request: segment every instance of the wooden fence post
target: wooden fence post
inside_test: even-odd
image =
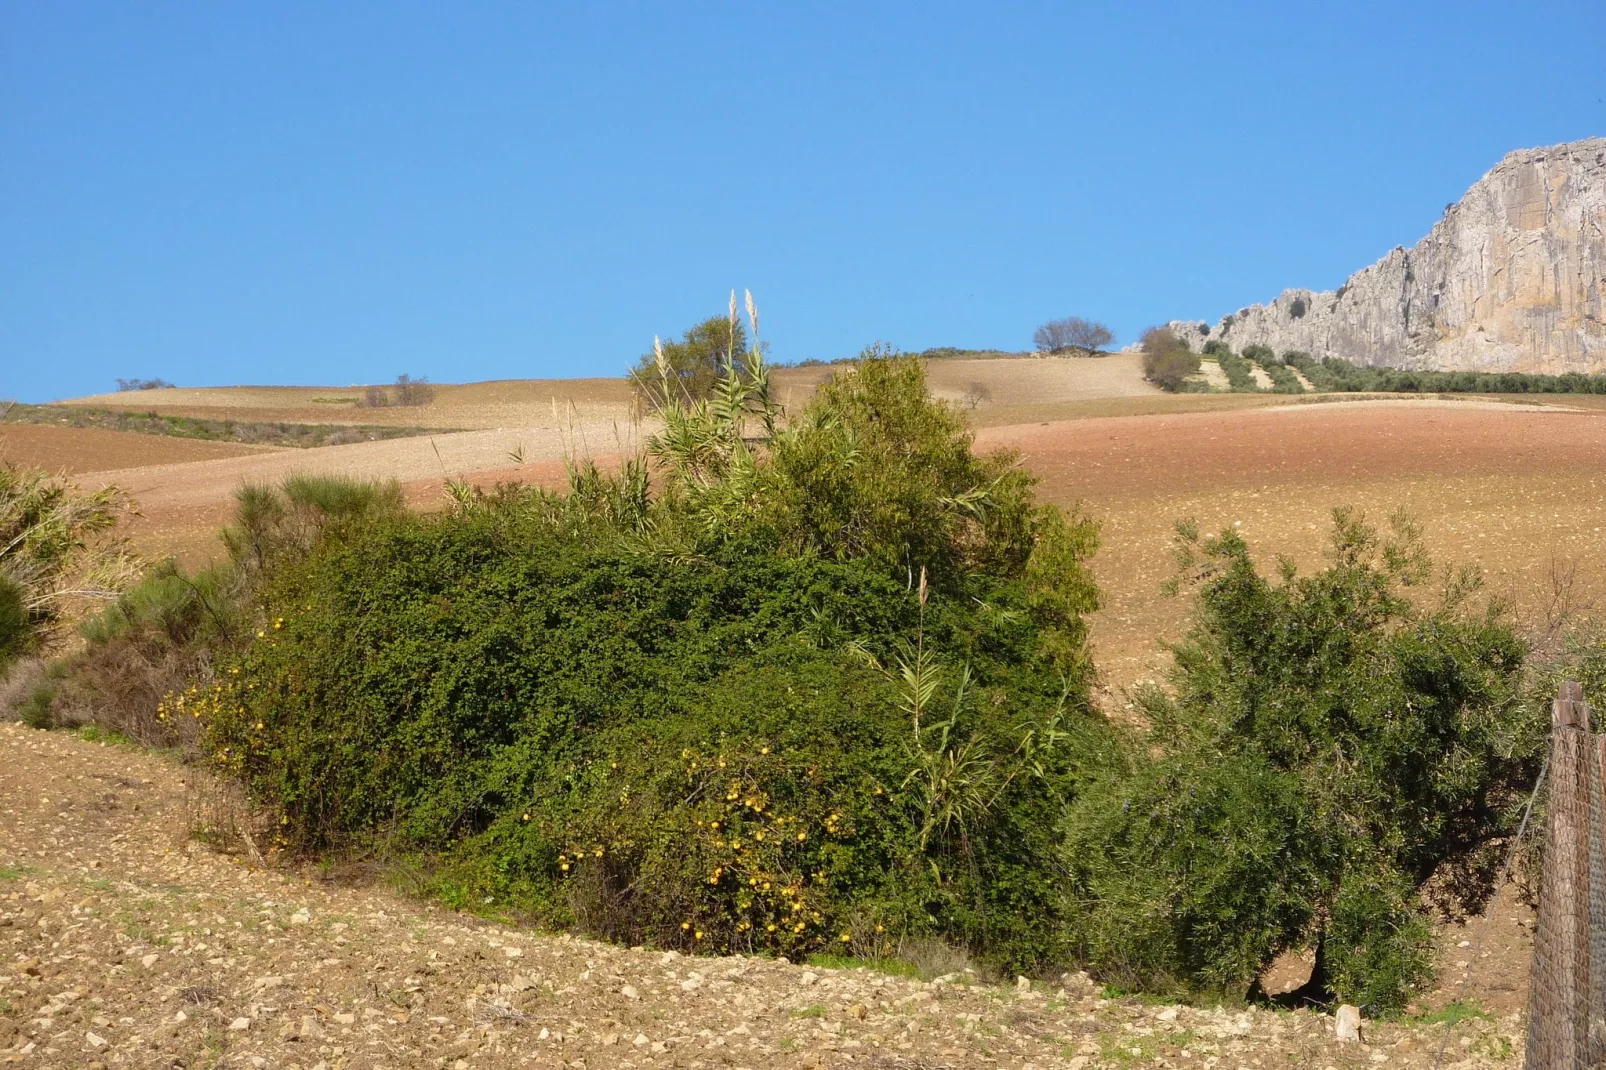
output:
[[[1575,1070],[1591,1048],[1591,998],[1602,980],[1591,976],[1591,858],[1598,853],[1590,808],[1598,808],[1603,752],[1591,738],[1589,716],[1580,685],[1569,680],[1562,685],[1554,703],[1550,752],[1550,792],[1532,972],[1526,1058],[1527,1070]]]

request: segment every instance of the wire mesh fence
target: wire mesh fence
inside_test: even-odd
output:
[[[1525,1065],[1530,1070],[1594,1070],[1606,1067],[1606,823],[1603,819],[1603,793],[1606,789],[1606,737],[1591,731],[1591,712],[1577,683],[1563,683],[1554,704],[1548,771],[1549,787],[1531,979]]]

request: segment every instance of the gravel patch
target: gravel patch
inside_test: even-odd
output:
[[[1428,1067],[1443,1029],[1366,1023],[1361,1044],[1338,1044],[1329,1017],[1310,1013],[1172,1006],[1102,999],[1083,976],[986,986],[957,975],[928,981],[857,970],[814,969],[761,958],[698,958],[529,931],[440,909],[376,887],[336,887],[307,873],[254,869],[186,837],[186,796],[195,773],[161,756],[0,724],[0,1065],[31,1067],[281,1067],[305,1070],[538,1067],[836,1068],[895,1070],[984,1067]],[[1515,1015],[1458,1026],[1445,1065],[1465,1068],[1515,1065],[1520,1025]]]

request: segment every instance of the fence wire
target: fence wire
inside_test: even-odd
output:
[[[1576,682],[1564,684],[1555,702],[1548,768],[1549,788],[1530,991],[1525,1065],[1530,1070],[1606,1070],[1606,798],[1606,737],[1592,732],[1590,711]]]

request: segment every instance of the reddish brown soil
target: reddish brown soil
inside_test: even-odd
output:
[[[1169,552],[1176,520],[1193,517],[1207,532],[1235,526],[1269,567],[1275,554],[1287,553],[1304,568],[1320,564],[1335,506],[1354,505],[1379,524],[1402,507],[1422,525],[1427,546],[1442,563],[1475,563],[1485,570],[1490,590],[1510,600],[1520,625],[1534,633],[1559,600],[1578,617],[1596,613],[1606,596],[1606,475],[1606,413],[1424,401],[1307,405],[1288,409],[1101,419],[984,429],[977,445],[1018,447],[1048,499],[1067,505],[1078,502],[1103,524],[1103,546],[1093,565],[1104,593],[1104,607],[1094,619],[1095,655],[1115,709],[1125,704],[1124,687],[1157,677],[1168,662],[1157,640],[1178,637],[1187,620],[1188,600],[1161,596],[1160,585],[1174,573]]]
[[[1056,498],[1107,499],[1162,496],[1283,484],[1366,482],[1408,476],[1515,474],[1582,470],[1606,466],[1606,422],[1601,413],[1416,400],[1412,401],[1337,403],[1253,411],[1156,415],[1138,419],[1121,417],[989,428],[977,434],[980,448],[1007,446],[1021,450],[1025,462]]]
[[[268,447],[91,428],[58,427],[47,425],[7,424],[0,431],[0,460],[41,468],[53,473],[75,474],[192,461],[204,461],[264,452]]]

